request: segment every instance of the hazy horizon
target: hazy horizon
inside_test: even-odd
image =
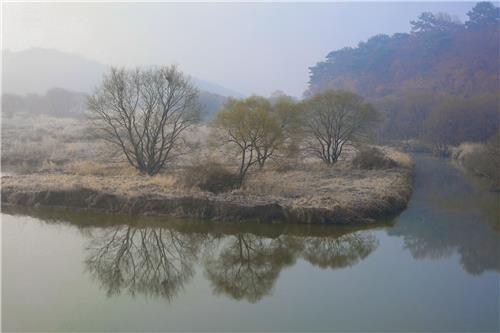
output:
[[[473,3],[423,3],[320,3],[312,4],[290,3],[206,3],[200,4],[180,3],[9,3],[3,4],[3,49],[15,52],[31,48],[47,48],[77,54],[106,65],[133,67],[176,63],[188,74],[223,86],[248,95],[254,93],[269,96],[273,91],[280,90],[299,98],[306,88],[309,77],[308,68],[324,58],[330,51],[349,46],[354,46],[372,36],[381,33],[390,34],[410,31],[410,21],[424,11],[445,12],[464,20]]]

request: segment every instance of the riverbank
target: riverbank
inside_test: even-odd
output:
[[[497,137],[485,143],[463,143],[457,147],[451,148],[451,158],[460,169],[473,176],[489,190],[493,192],[500,192],[500,172],[498,166],[500,163],[500,146],[499,138]]]
[[[252,174],[242,189],[217,194],[183,186],[174,175],[149,177],[136,174],[130,175],[115,175],[73,174],[66,172],[43,172],[2,177],[2,203],[33,207],[43,206],[114,213],[150,215],[163,215],[186,218],[196,218],[229,221],[257,220],[267,222],[283,221],[292,223],[331,224],[369,223],[396,215],[405,209],[412,192],[412,165],[409,156],[387,148],[383,153],[397,164],[387,169],[356,169],[348,158],[331,168],[314,162],[304,162],[299,167],[286,171],[272,169]]]

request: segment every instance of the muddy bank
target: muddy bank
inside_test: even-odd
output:
[[[62,175],[51,176],[53,181],[49,185],[40,180],[42,176],[31,175],[27,176],[10,176],[2,178],[1,200],[3,204],[33,207],[50,207],[111,213],[123,213],[133,215],[154,215],[225,221],[242,221],[255,220],[263,222],[281,222],[315,224],[341,224],[368,223],[395,216],[405,209],[412,193],[412,171],[408,169],[397,169],[385,180],[385,184],[371,195],[366,195],[356,199],[355,190],[351,189],[349,200],[332,200],[325,196],[317,198],[313,201],[300,198],[279,197],[264,195],[260,196],[236,192],[237,193],[216,194],[201,192],[184,193],[177,191],[150,194],[146,191],[126,194],[114,193],[111,188],[88,187],[75,185],[68,187],[62,186],[64,179]],[[57,181],[61,181],[61,188],[57,186]],[[25,186],[29,182],[34,186]],[[336,193],[337,197],[343,193]]]
[[[78,189],[19,192],[11,188],[2,189],[2,203],[32,207],[55,207],[96,211],[111,213],[125,213],[135,215],[164,215],[177,217],[231,221],[257,220],[265,222],[273,222],[278,221],[294,223],[340,223],[369,222],[398,214],[405,208],[410,195],[404,196],[385,197],[386,202],[368,203],[364,206],[348,207],[336,206],[329,209],[320,207],[290,207],[282,205],[278,201],[262,202],[255,202],[251,200],[247,202],[234,202],[216,198],[188,196],[180,197],[151,197],[147,196],[127,197],[99,192],[84,188]]]
[[[244,223],[224,222],[215,222],[204,220],[166,217],[162,216],[154,216],[119,214],[112,214],[90,211],[84,212],[80,211],[74,212],[67,209],[40,207],[36,208],[23,206],[5,205],[2,208],[2,213],[14,216],[28,216],[42,220],[50,224],[65,224],[69,223],[81,229],[105,228],[127,226],[132,226],[138,228],[164,228],[182,233],[197,234],[207,234],[211,233],[229,235],[251,234],[257,236],[268,238],[275,238],[281,235],[300,237],[323,237],[336,238],[349,233],[366,230],[373,230],[389,226],[391,222],[386,223],[342,225],[332,229],[328,225],[322,224],[267,223],[252,222],[248,221]]]

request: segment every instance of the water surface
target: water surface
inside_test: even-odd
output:
[[[2,330],[8,331],[326,331],[499,331],[499,281],[500,273],[499,250],[498,194],[489,193],[466,178],[446,161],[425,156],[416,156],[417,165],[414,194],[407,210],[393,221],[366,228],[250,224],[246,223],[220,224],[211,222],[168,220],[164,218],[145,218],[51,210],[2,207]]]

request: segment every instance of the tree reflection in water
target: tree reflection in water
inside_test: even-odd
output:
[[[256,302],[269,293],[272,288],[282,269],[295,263],[297,250],[296,242],[289,242],[281,237],[273,239],[266,239],[250,234],[244,234],[228,237],[218,255],[210,257],[205,260],[205,267],[206,275],[213,285],[214,293],[227,295],[237,300],[245,299],[251,302]]]
[[[330,238],[326,237],[316,238],[309,238],[304,240],[302,254],[303,258],[312,264],[321,268],[340,268],[352,266],[365,258],[377,248],[378,244],[378,240],[371,233],[361,232],[343,235],[337,238]]]
[[[267,235],[247,233],[210,233],[178,231],[174,228],[152,227],[136,227],[129,225],[122,225],[104,229],[95,229],[88,234],[89,240],[86,247],[88,255],[84,263],[91,275],[110,297],[125,292],[131,295],[142,294],[147,296],[162,297],[169,301],[175,297],[179,291],[194,275],[194,265],[199,262],[203,265],[205,275],[211,283],[215,294],[225,295],[237,300],[258,301],[270,293],[283,268],[293,265],[298,258],[302,258],[314,265],[329,269],[351,266],[369,255],[378,245],[374,236],[368,232],[343,233],[320,237],[271,233]]]
[[[498,214],[500,213],[499,194],[487,191],[472,182],[457,169],[450,166],[448,161],[427,156],[417,156],[413,157],[417,161],[416,168],[415,189],[412,199],[412,204],[398,220],[392,228],[387,231],[389,235],[403,238],[405,245],[415,259],[428,259],[432,260],[451,257],[454,253],[460,257],[460,263],[465,271],[470,274],[479,275],[487,271],[500,271],[500,232]]]
[[[424,216],[418,219],[407,221],[402,221],[388,231],[388,235],[403,237],[405,245],[415,259],[424,259],[435,260],[450,257],[455,254],[459,255],[461,265],[466,272],[473,275],[479,275],[487,271],[500,271],[500,248],[498,232],[494,231],[489,224],[485,223],[477,218],[472,217],[468,219],[461,217],[452,218],[452,214],[444,215]]]
[[[70,223],[78,228],[87,240],[85,246],[86,256],[85,263],[86,269],[109,297],[125,292],[133,296],[140,294],[149,297],[159,297],[171,301],[194,275],[196,265],[201,264],[206,277],[210,280],[214,293],[228,296],[234,299],[256,302],[270,293],[283,268],[294,265],[298,259],[303,259],[311,264],[322,268],[335,269],[351,266],[364,259],[378,247],[378,241],[372,232],[377,226],[351,228],[347,227],[275,224],[233,223],[217,223],[183,220],[167,220],[163,218],[111,215],[92,213],[75,213],[55,209],[34,209],[19,207],[2,207],[4,213],[33,216],[48,223]]]
[[[273,239],[265,239],[249,234],[234,236],[224,244],[218,256],[210,258],[204,262],[207,277],[213,284],[215,293],[227,295],[237,300],[245,299],[251,302],[257,302],[263,297],[270,294],[275,282],[283,268],[293,265],[298,258],[302,258],[314,265],[331,269],[340,268],[353,265],[367,256],[377,247],[378,243],[373,234],[366,232],[355,232],[355,233],[326,237],[303,237],[282,235]]]
[[[204,236],[180,233],[173,230],[158,228],[138,228],[131,226],[123,225],[103,230],[93,234],[86,248],[88,256],[85,263],[88,270],[106,292],[108,296],[118,295],[125,289],[132,297],[139,293],[148,296],[160,296],[169,300],[177,294],[179,290],[193,275],[193,263],[197,258]]]

